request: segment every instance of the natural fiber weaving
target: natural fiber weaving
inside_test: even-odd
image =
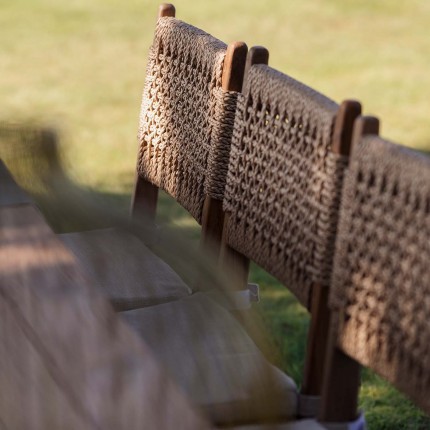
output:
[[[346,176],[334,266],[331,305],[339,312],[340,332],[339,346],[364,365],[372,368],[414,398],[417,403],[430,412],[430,324],[430,274],[429,270],[430,250],[430,160],[426,157],[373,136],[363,138],[354,151]]]
[[[229,213],[228,236],[229,245],[253,260],[279,279],[296,294],[303,304],[307,305],[311,288],[314,283],[329,284],[336,226],[339,196],[345,160],[331,151],[333,127],[338,105],[315,91],[265,65],[255,65],[250,69],[244,94],[239,98],[224,204],[224,209]]]
[[[201,223],[205,193],[222,200],[236,104],[236,93],[222,91],[221,86],[222,67],[227,46],[208,34],[177,19],[164,17],[158,20],[154,41],[150,51],[140,119],[139,136],[140,148],[139,152],[138,169],[139,175],[165,190],[175,198]],[[226,166],[217,166],[222,162]]]

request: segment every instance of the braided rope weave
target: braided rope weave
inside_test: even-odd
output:
[[[303,304],[308,305],[311,288],[314,283],[329,285],[342,177],[346,163],[344,158],[333,153],[331,149],[334,120],[339,106],[324,96],[285,75],[265,65],[253,65],[250,70],[244,92],[239,98],[223,209],[229,213],[228,234],[229,245],[253,260],[284,283],[299,299]]]
[[[148,180],[169,193],[190,212],[197,221],[201,221],[205,193],[221,200],[224,192],[225,179],[236,105],[237,93],[224,91],[221,87],[222,68],[227,46],[222,42],[200,30],[174,18],[166,17],[158,20],[154,41],[150,51],[140,118],[138,171],[141,177]]]
[[[340,334],[339,346],[365,366],[372,368],[415,399],[423,408],[430,412],[430,296],[430,179],[430,159],[414,152],[383,140],[375,136],[363,137],[354,151],[346,175],[333,275],[333,287],[330,299],[331,306],[339,311]]]

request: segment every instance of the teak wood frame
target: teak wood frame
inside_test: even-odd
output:
[[[311,320],[310,323],[303,381],[301,392],[306,395],[317,396],[321,394],[322,389],[325,364],[327,341],[329,331],[330,311],[328,305],[329,287],[316,284],[312,286],[310,309]],[[336,117],[333,134],[332,149],[334,153],[347,157],[349,157],[351,150],[353,135],[354,123],[361,113],[361,104],[353,100],[345,100],[341,105]]]
[[[329,331],[330,312],[328,306],[328,287],[314,284],[312,288],[311,298],[309,306],[311,321],[308,336],[303,380],[301,394],[309,396],[320,396],[322,391],[326,353],[328,335]],[[332,145],[333,152],[345,156],[349,156],[352,142],[354,122],[361,113],[361,104],[354,100],[345,100],[341,104],[335,120]],[[235,273],[237,281],[237,290],[247,289],[249,266],[250,262],[248,258],[233,248],[229,246],[228,233],[229,214],[224,214],[224,226],[222,242],[221,258],[222,264],[228,266]],[[257,64],[268,64],[269,54],[267,48],[256,46],[249,49],[245,69],[245,81],[247,77],[250,66]]]
[[[329,332],[325,371],[323,381],[322,396],[318,420],[322,422],[349,422],[355,420],[358,415],[358,396],[360,384],[360,366],[358,362],[344,353],[337,345],[338,334],[337,323],[337,313],[333,309],[330,319],[331,319]],[[365,117],[359,117],[355,122],[353,133],[352,144],[356,143],[365,135],[379,135],[379,120],[375,117],[367,116]]]
[[[240,92],[242,88],[246,58],[248,49],[244,42],[233,42],[228,45],[224,61],[222,79],[222,89],[225,91],[233,91]],[[202,245],[206,246],[210,245],[214,251],[219,252],[222,234],[222,230],[224,215],[222,208],[222,201],[217,200],[209,196],[206,196],[203,207],[202,226]],[[148,180],[144,179],[136,172],[134,191],[132,199],[131,209],[132,217],[144,216],[151,221],[155,221],[159,188]],[[158,18],[165,17],[175,17],[175,7],[171,4],[160,4]]]
[[[224,212],[224,220],[222,232],[222,238],[220,258],[222,266],[228,267],[235,276],[236,285],[235,286],[238,291],[247,289],[249,266],[250,262],[248,258],[233,248],[229,246],[228,233],[229,214]],[[244,80],[247,78],[248,72],[251,66],[257,64],[268,64],[269,56],[269,51],[265,48],[261,46],[255,46],[250,48],[246,60],[244,74]]]

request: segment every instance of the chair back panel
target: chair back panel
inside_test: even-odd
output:
[[[386,141],[376,136],[369,135],[363,137],[355,146],[345,178],[333,273],[333,282],[329,305],[336,311],[338,328],[338,347],[363,365],[376,371],[414,399],[417,403],[430,413],[430,325],[429,321],[430,311],[430,158]]]
[[[331,148],[335,118],[339,108],[336,103],[306,86],[266,65],[250,66],[243,93],[239,98],[223,209],[229,214],[226,234],[228,245],[250,258],[284,283],[299,299],[303,304],[308,305],[311,288],[314,283],[329,285],[342,175],[346,162],[345,158],[334,153]]]
[[[153,44],[150,51],[140,117],[138,171],[140,176],[166,191],[188,210],[198,222],[201,222],[204,199],[206,194],[222,200],[235,112],[237,93],[222,90],[221,85],[223,66],[227,45],[204,32],[173,17],[163,17],[158,20]]]

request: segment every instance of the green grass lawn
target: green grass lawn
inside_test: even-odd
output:
[[[65,161],[71,175],[80,183],[97,191],[107,193],[124,208],[132,187],[137,146],[135,137],[148,47],[152,37],[158,3],[146,0],[12,0],[0,0],[0,120],[52,124],[61,131]],[[177,16],[202,28],[225,41],[244,40],[250,46],[257,44],[266,46],[270,52],[270,64],[323,92],[338,102],[346,98],[356,98],[362,102],[366,113],[375,114],[382,119],[382,134],[386,137],[423,150],[430,150],[430,2],[426,0],[324,0],[216,1],[177,0]],[[254,266],[250,277],[260,283],[263,297],[260,308],[279,350],[279,363],[300,382],[305,335],[308,322],[307,314],[278,282]],[[372,374],[364,372],[361,405],[366,411],[371,429],[411,429],[430,428],[430,421],[394,390]],[[195,224],[163,197],[160,205],[161,219],[175,223],[196,239],[198,235]]]

